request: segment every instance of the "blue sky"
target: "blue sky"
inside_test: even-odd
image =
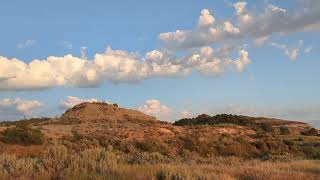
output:
[[[136,108],[165,120],[174,121],[182,116],[192,116],[201,113],[232,113],[303,120],[307,121],[320,119],[320,87],[319,72],[320,62],[318,53],[319,45],[319,20],[312,18],[319,16],[319,3],[315,0],[307,0],[302,3],[290,0],[280,1],[245,1],[245,11],[235,9],[234,5],[238,1],[166,1],[152,1],[148,0],[134,1],[105,1],[99,0],[57,1],[23,1],[12,0],[0,2],[0,21],[2,25],[0,29],[0,57],[0,96],[0,120],[18,119],[24,116],[55,116],[64,111],[68,104],[94,99],[117,103],[124,107]],[[81,48],[85,49],[82,59],[90,65],[85,65],[86,71],[70,75],[65,73],[59,74],[56,69],[53,74],[65,78],[63,83],[53,83],[56,79],[48,81],[36,78],[42,73],[34,74],[26,69],[15,69],[18,65],[12,62],[14,57],[27,66],[36,59],[46,61],[49,56],[63,57],[67,54],[72,54],[72,58],[81,56]],[[152,70],[148,70],[149,75],[135,75],[141,73],[140,67],[123,76],[113,69],[109,71],[110,63],[94,69],[94,80],[88,79],[84,82],[76,76],[88,75],[90,68],[96,67],[93,62],[97,53],[109,55],[104,60],[112,63],[114,57],[131,58],[134,62],[148,60],[147,53],[156,50],[165,58],[157,61],[164,73],[156,73]],[[192,55],[201,54],[202,47],[210,47],[217,52],[224,47],[230,47],[227,56],[221,54],[211,55],[198,61],[205,64],[192,66],[185,64]],[[214,38],[206,35],[210,27],[222,32]],[[167,72],[168,66],[177,63],[182,72]],[[176,29],[185,32],[184,39],[174,39],[172,35],[177,35]],[[249,62],[238,53],[241,49],[248,53]],[[226,28],[226,20],[233,25],[230,32]],[[250,16],[248,22],[239,22],[245,15]],[[159,34],[168,32],[172,32],[170,39]],[[219,62],[224,64],[212,67],[208,62]],[[258,45],[255,41],[266,36],[265,41]],[[130,52],[135,54],[117,54],[114,50],[120,50],[126,53]],[[112,47],[112,51],[105,53],[108,46]],[[235,66],[236,59],[243,67]],[[201,23],[199,19],[202,14],[205,20]],[[304,13],[303,8],[307,8],[310,13]],[[298,55],[294,55],[294,49],[298,49]],[[280,24],[279,19],[288,23]],[[60,69],[51,64],[51,68]],[[70,71],[75,67],[70,64]],[[146,62],[148,68],[152,63]],[[270,13],[266,13],[268,6]],[[199,38],[202,34],[206,38]]]

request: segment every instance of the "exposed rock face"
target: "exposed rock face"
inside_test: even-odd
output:
[[[152,121],[156,120],[156,118],[145,114],[139,111],[135,110],[121,108],[116,105],[98,102],[88,103],[90,102],[86,102],[77,105],[72,108],[68,110],[62,115],[62,119],[71,119],[76,120],[82,122],[100,122],[106,121],[110,122],[127,121]]]

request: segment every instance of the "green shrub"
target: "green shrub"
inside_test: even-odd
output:
[[[71,131],[72,135],[72,140],[73,142],[77,142],[84,138],[78,131],[74,130]]]
[[[33,129],[29,127],[20,126],[18,127],[9,128],[3,131],[1,139],[4,143],[17,144],[27,145],[36,144],[42,144],[44,140],[44,136],[42,132],[41,131],[37,129]]]
[[[157,171],[155,175],[157,180],[164,180],[169,179],[170,175],[169,171],[162,167],[159,171]]]
[[[244,126],[252,125],[254,123],[251,119],[250,117],[242,116],[227,114],[219,114],[214,116],[210,116],[205,114],[202,114],[195,118],[186,118],[179,120],[174,123],[174,125],[181,126],[201,125],[206,125],[225,124],[234,124]]]
[[[51,119],[49,118],[29,118],[31,119],[26,119],[15,121],[4,121],[0,122],[0,125],[3,126],[8,126],[6,127],[13,126],[30,126],[32,124],[37,124],[49,121]]]
[[[302,135],[309,136],[316,136],[320,135],[320,134],[318,130],[314,128],[311,128],[305,131],[301,132]]]
[[[272,154],[269,152],[265,152],[258,155],[259,160],[260,159],[264,161],[272,159]]]
[[[268,132],[273,132],[274,130],[272,126],[268,124],[264,123],[263,122],[260,126],[263,131]]]
[[[290,140],[283,140],[283,143],[289,146],[293,146],[295,144],[294,141]]]
[[[136,141],[135,143],[135,147],[143,151],[150,152],[154,152],[158,151],[158,145],[154,142],[152,140],[146,139],[147,140],[140,141]]]
[[[315,146],[311,144],[305,144],[302,148],[302,150],[306,156],[307,157],[311,159],[320,159],[320,148]]]
[[[290,134],[290,131],[288,127],[286,126],[281,126],[280,129],[280,134],[282,135],[286,135]]]
[[[301,136],[296,140],[299,141],[304,141],[304,138],[305,137]]]
[[[257,149],[261,149],[265,147],[265,143],[262,141],[256,141],[252,143]]]

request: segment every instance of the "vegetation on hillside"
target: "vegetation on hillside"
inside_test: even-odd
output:
[[[17,127],[8,128],[3,131],[0,135],[0,141],[5,142],[3,143],[14,144],[30,145],[35,144],[42,144],[44,141],[44,135],[40,130],[31,128],[27,126],[15,126]]]
[[[14,126],[25,126],[36,125],[40,123],[46,122],[50,120],[50,118],[46,118],[42,117],[43,118],[34,118],[26,119],[15,121],[4,121],[0,122],[0,126],[7,126],[5,127]]]
[[[317,129],[312,129],[299,123],[262,118],[258,119],[244,116],[222,114],[214,116],[202,115],[195,118],[183,119],[178,121],[173,124],[154,120],[150,121],[142,121],[132,117],[120,122],[116,121],[93,120],[80,122],[64,117],[52,119],[32,119],[15,122],[0,123],[0,179],[35,179],[39,177],[39,179],[173,179],[177,180],[188,179],[282,179],[286,178],[295,179],[316,179],[320,173],[320,139]],[[91,104],[98,107],[91,107],[98,113],[102,111],[110,113],[99,107],[105,104]],[[124,111],[119,114],[124,114],[129,111]],[[302,129],[295,129],[291,127],[297,127]]]
[[[201,114],[203,115],[200,115],[195,118],[185,118],[174,122],[174,125],[179,126],[187,126],[208,125],[229,124],[231,124],[248,127],[258,132],[264,131],[265,132],[273,132],[274,130],[272,126],[270,124],[266,123],[257,123],[253,117],[243,116],[239,115],[223,114],[219,114],[214,116],[210,116],[205,114]]]
[[[249,117],[243,116],[233,115],[225,114],[221,114],[213,116],[205,115],[207,114],[203,114],[201,115],[200,115],[195,118],[186,118],[179,120],[174,123],[174,125],[181,126],[203,125],[207,125],[226,124],[234,124],[239,125],[246,126],[254,124],[253,120],[254,119]]]

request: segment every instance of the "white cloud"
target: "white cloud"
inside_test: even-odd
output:
[[[36,44],[36,41],[34,40],[25,40],[27,41],[17,44],[17,48],[21,48],[19,49],[24,48],[30,47]]]
[[[22,117],[20,116],[29,116],[27,117],[33,116],[33,111],[43,106],[44,105],[40,102],[36,100],[23,100],[19,98],[13,99],[9,98],[5,98],[5,99],[0,100],[0,117],[2,120],[6,120],[7,117],[9,121],[10,120],[20,118]]]
[[[159,38],[166,44],[163,48],[150,51],[143,55],[138,54],[121,50],[114,50],[108,47],[106,51],[102,53],[96,53],[92,59],[88,59],[85,52],[86,47],[80,48],[81,56],[77,57],[70,54],[60,57],[51,56],[44,59],[34,59],[30,63],[26,63],[21,60],[14,58],[0,57],[0,90],[32,90],[43,89],[60,86],[83,87],[95,87],[107,81],[115,83],[135,83],[147,79],[162,77],[182,77],[188,75],[193,72],[197,71],[206,76],[219,76],[226,72],[231,71],[242,72],[247,65],[251,62],[248,51],[244,48],[235,48],[240,45],[238,40],[251,40],[255,41],[258,46],[263,44],[272,34],[277,33],[285,34],[290,32],[303,31],[308,27],[308,30],[318,30],[315,25],[320,23],[318,16],[320,8],[320,2],[313,0],[307,0],[299,3],[302,9],[298,8],[291,11],[272,5],[268,5],[263,12],[257,13],[247,11],[247,2],[238,2],[233,5],[237,19],[231,18],[228,20],[217,20],[207,8],[202,10],[198,20],[198,24],[194,30],[177,30],[173,32],[160,33]],[[311,48],[306,48],[302,50],[303,40],[300,46],[291,48],[286,45],[273,43],[273,46],[282,49],[285,55],[292,59],[296,59],[300,52],[310,53]],[[180,54],[175,51],[176,49],[185,50],[186,47],[190,49]],[[233,57],[236,50],[238,53],[238,57]],[[73,45],[66,43],[70,47]]]
[[[224,23],[224,31],[231,34],[239,34],[240,32],[239,28],[235,28],[233,24],[231,22],[227,21],[225,22]]]
[[[67,99],[63,100],[60,101],[60,107],[64,109],[69,109],[73,107],[78,104],[80,104],[84,102],[98,102],[98,100],[93,98],[94,99],[82,99],[78,97],[72,96],[68,96]]]
[[[203,9],[201,12],[201,16],[199,18],[198,22],[199,26],[205,26],[213,24],[215,20],[215,18],[211,15],[209,10],[207,9]]]
[[[191,118],[192,116],[192,114],[188,111],[182,111],[180,114],[180,118]]]
[[[168,117],[171,115],[172,111],[170,108],[162,104],[161,103],[159,100],[154,99],[150,99],[150,100],[145,101],[144,105],[139,107],[138,110],[143,112],[149,115],[155,116],[157,118],[161,120],[168,120]]]
[[[199,51],[199,52],[193,54],[187,59],[186,64],[188,66],[192,67],[196,69],[202,74],[208,76],[218,76],[229,70],[235,70],[239,72],[243,71],[244,66],[250,63],[250,59],[249,58],[248,53],[246,50],[242,49],[238,51],[239,57],[234,60],[233,61],[230,57],[230,53],[232,52],[232,48],[228,47],[224,47],[216,50],[216,52],[213,48],[206,46],[207,47],[202,47]]]
[[[249,39],[258,40],[261,44],[265,39],[265,38],[278,33],[285,34],[289,34],[293,32],[312,31],[320,31],[320,4],[318,0],[308,0],[302,1],[300,0],[296,6],[297,8],[292,10],[288,10],[272,5],[268,5],[262,12],[258,13],[248,11],[246,7],[248,3],[244,2],[238,2],[233,5],[234,7],[237,20],[232,22],[220,20],[214,20],[214,23],[204,17],[211,17],[210,12],[206,9],[203,10],[199,18],[199,24],[205,24],[206,26],[197,27],[193,30],[181,30],[174,32],[168,32],[162,33],[158,36],[165,44],[169,48],[181,49],[199,47],[229,41],[234,41],[237,39],[242,39],[246,40]]]
[[[83,87],[90,87],[97,86],[106,81],[110,81],[116,83],[132,83],[147,79],[158,77],[180,77],[190,74],[193,70],[197,70],[206,75],[220,75],[228,69],[234,69],[241,72],[244,66],[250,62],[248,58],[248,53],[244,50],[239,51],[239,58],[233,59],[230,58],[233,49],[220,48],[216,50],[218,52],[212,53],[214,48],[208,47],[204,47],[190,55],[183,57],[177,57],[173,54],[166,51],[159,50],[155,50],[148,52],[144,56],[120,50],[114,50],[110,47],[103,53],[99,53],[95,54],[93,59],[89,60],[85,57],[76,57],[70,54],[60,57],[51,56],[42,60],[34,59],[30,63],[26,63],[21,60],[15,58],[11,59],[0,56],[0,90],[30,90],[43,89],[60,86]],[[208,52],[204,52],[205,48]]]

